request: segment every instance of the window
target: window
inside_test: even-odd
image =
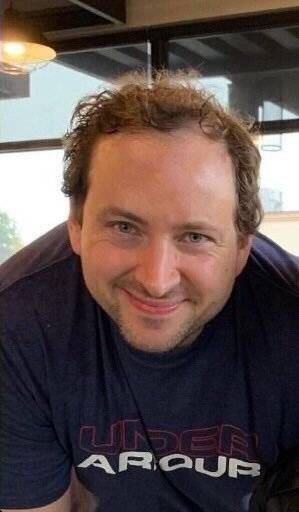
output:
[[[8,77],[0,73],[0,143],[19,141],[29,141],[61,138],[67,130],[73,110],[79,99],[86,95],[102,91],[107,84],[121,74],[137,68],[142,69],[148,69],[149,56],[148,45],[145,43],[140,45],[110,48],[97,49],[90,51],[71,53],[59,55],[56,61],[26,77]]]
[[[299,26],[247,31],[173,39],[169,44],[169,64],[171,69],[194,67],[202,72],[201,85],[215,95],[222,105],[254,119],[265,128],[274,123],[278,123],[278,131],[260,137],[259,146],[262,158],[261,171],[261,186],[260,193],[265,212],[265,217],[260,230],[289,251],[299,255],[299,177],[297,159],[297,151],[299,140]],[[287,123],[294,133],[282,133],[283,127]]]
[[[0,194],[0,263],[6,259],[15,252],[67,218],[68,212],[68,201],[60,191],[62,180],[62,150],[52,150],[48,151],[33,151],[14,153],[0,153],[0,179],[1,183]]]
[[[137,44],[128,43],[127,33],[110,35],[118,42],[114,46],[97,48],[93,42],[92,49],[59,54],[55,62],[26,78],[12,79],[0,74],[0,142],[2,151],[12,143],[23,142],[23,148],[27,142],[33,149],[35,141],[56,141],[62,137],[69,125],[71,114],[79,98],[102,89],[120,75],[135,69],[143,69],[150,74],[152,66],[167,66],[167,54],[170,69],[197,68],[202,72],[201,84],[213,93],[223,105],[251,117],[261,124],[265,134],[258,140],[262,156],[261,175],[261,197],[266,214],[260,230],[291,252],[299,254],[299,204],[297,160],[296,150],[299,140],[299,25],[288,26],[288,21],[278,28],[277,15],[274,28],[259,28],[250,18],[226,20],[224,24],[216,21],[208,29],[208,24],[201,24],[196,36],[197,25],[151,28],[138,36],[135,31],[130,32],[130,41],[151,39]],[[0,223],[6,222],[17,234],[17,243],[26,244],[66,217],[67,213],[67,202],[60,192],[62,170],[60,150],[20,153],[0,153],[0,213],[5,214]],[[38,215],[24,205],[22,196],[28,196],[28,201],[37,212],[45,209],[41,197],[53,197],[46,216]],[[259,26],[267,26],[264,19]],[[45,190],[47,181],[52,184]],[[293,15],[287,19],[294,21]]]
[[[245,114],[249,114],[257,120],[265,122],[269,121],[299,119],[299,98],[297,93],[299,85],[299,27],[289,27],[237,33],[228,33],[206,36],[179,39],[171,41],[169,45],[169,64],[171,69],[194,67],[201,71],[205,85],[209,89],[227,106]]]
[[[274,240],[280,245],[290,252],[299,255],[299,175],[297,163],[297,150],[299,143],[299,132],[294,133],[280,133],[273,135],[266,135],[261,138],[260,145],[262,158],[260,191],[265,213],[265,217],[259,230]],[[272,147],[275,139],[278,150],[272,151],[265,150],[264,148]]]
[[[7,144],[22,141],[23,145],[27,140],[33,149],[35,141],[60,139],[68,128],[72,112],[79,99],[86,95],[101,91],[121,74],[137,69],[149,70],[150,47],[146,42],[142,44],[93,49],[88,51],[62,54],[52,63],[26,77],[10,77],[0,73],[0,142],[3,148]],[[68,210],[68,201],[60,191],[62,180],[62,150],[0,152],[0,263],[19,249],[67,218]]]

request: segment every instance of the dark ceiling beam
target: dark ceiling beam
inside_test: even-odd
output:
[[[117,48],[118,51],[123,54],[135,59],[141,63],[145,63],[148,59],[147,48],[146,43],[138,48],[137,48],[133,46],[127,47],[121,47]]]
[[[205,59],[200,55],[180,45],[179,43],[175,42],[171,42],[170,48],[170,52],[184,60],[187,66],[191,65],[195,66],[202,63]]]
[[[236,59],[244,59],[245,54],[240,51],[226,41],[224,40],[220,37],[212,37],[210,38],[206,38],[205,40],[205,44],[212,49],[218,52],[224,58],[235,60]]]
[[[256,32],[247,33],[246,36],[249,40],[257,44],[263,49],[270,54],[268,55],[271,56],[272,54],[276,56],[276,59],[278,59],[277,55],[281,54],[284,50],[284,47],[279,43],[275,40],[271,38],[269,30],[266,35],[266,33],[260,31]]]
[[[252,56],[242,52],[235,48],[229,43],[221,38],[225,36],[205,38],[205,45],[222,54],[216,59],[208,59],[203,57],[203,61],[204,65],[202,69],[204,76],[228,75],[254,72],[273,71],[277,71],[287,69],[299,69],[298,52],[297,50],[290,51],[265,34],[260,32],[250,33],[242,35],[245,39],[258,45],[261,50],[260,55],[255,55],[253,59]],[[198,61],[195,56],[191,52],[188,58],[177,43],[172,42],[170,46],[172,53],[183,59],[190,65],[197,65]]]
[[[279,29],[271,29],[267,31],[263,31],[270,37],[277,42],[284,48],[291,50],[298,50],[299,48],[299,38],[297,33],[297,36],[292,33],[292,29],[291,26],[288,30],[287,28],[278,30]]]
[[[143,44],[150,39],[149,38],[148,30],[143,28],[139,29],[130,30],[130,32],[125,31],[125,35],[121,30],[113,33],[109,31],[96,35],[84,37],[77,36],[71,39],[63,40],[52,40],[51,45],[57,53],[63,53],[78,52],[103,47],[118,47],[124,45],[130,45]]]
[[[189,50],[195,54],[200,58],[209,59],[216,59],[221,57],[221,53],[213,49],[207,44],[202,40],[198,38],[185,38],[177,41],[181,46]]]
[[[288,30],[294,37],[298,39],[299,37],[299,27],[291,27],[289,28],[288,29]]]
[[[126,4],[125,0],[68,0],[72,3],[92,13],[113,23],[118,24],[122,24],[126,23]]]
[[[280,55],[275,54],[271,57],[258,58],[250,59],[245,56],[241,59],[234,58],[230,59],[220,59],[211,61],[205,60],[202,68],[202,73],[205,78],[210,78],[218,76],[225,76],[229,77],[234,74],[239,75],[246,73],[255,73],[288,71],[289,70],[295,69],[299,72],[298,52],[280,52]]]
[[[57,62],[67,66],[82,73],[86,73],[91,76],[108,81],[121,74],[126,73],[132,69],[130,67],[115,61],[105,56],[101,55],[96,52],[83,52],[85,53],[64,54],[57,57]]]
[[[76,28],[93,26],[101,24],[105,25],[111,23],[103,18],[101,19],[97,16],[87,11],[85,11],[77,7],[70,6],[70,7],[53,8],[35,11],[26,12],[22,13],[22,19],[27,20],[44,33],[54,31],[66,30]]]
[[[119,48],[101,48],[103,49],[95,50],[97,54],[98,54],[102,57],[108,58],[109,60],[113,61],[115,66],[119,64],[124,65],[128,67],[128,69],[133,69],[141,67],[142,63],[140,60],[130,56],[128,54],[121,52]]]
[[[224,34],[219,36],[219,38],[248,56],[254,56],[264,55],[265,51],[256,43],[250,40],[246,37],[246,33],[242,34],[230,33],[232,34]]]

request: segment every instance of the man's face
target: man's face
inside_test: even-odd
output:
[[[249,239],[238,236],[234,223],[234,213],[236,204],[234,178],[231,160],[224,145],[190,129],[167,134],[152,131],[136,134],[116,134],[103,137],[95,146],[90,165],[89,188],[83,210],[82,226],[70,215],[69,230],[73,249],[81,257],[84,277],[87,287],[94,298],[118,325],[125,339],[134,347],[146,351],[163,352],[191,343],[201,331],[204,325],[220,311],[229,298],[236,277],[245,265],[249,250]]]

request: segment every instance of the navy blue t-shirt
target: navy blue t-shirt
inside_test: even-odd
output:
[[[250,494],[261,471],[274,462],[280,452],[299,444],[299,322],[298,261],[265,237],[257,236],[246,267],[236,282],[230,299],[221,312],[210,322],[192,345],[166,354],[145,353],[128,346],[113,322],[90,296],[82,277],[80,260],[70,249],[65,226],[61,225],[10,259],[0,269],[0,393],[0,508],[29,508],[45,506],[59,498],[69,486],[71,468],[74,467],[81,482],[99,498],[101,512],[242,512],[247,510]]]

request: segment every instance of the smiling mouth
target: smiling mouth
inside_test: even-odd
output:
[[[165,315],[170,313],[176,310],[183,301],[169,303],[165,302],[144,301],[138,298],[134,295],[127,291],[128,290],[123,289],[127,297],[132,305],[137,309],[144,312],[144,313],[148,313],[152,315]]]

